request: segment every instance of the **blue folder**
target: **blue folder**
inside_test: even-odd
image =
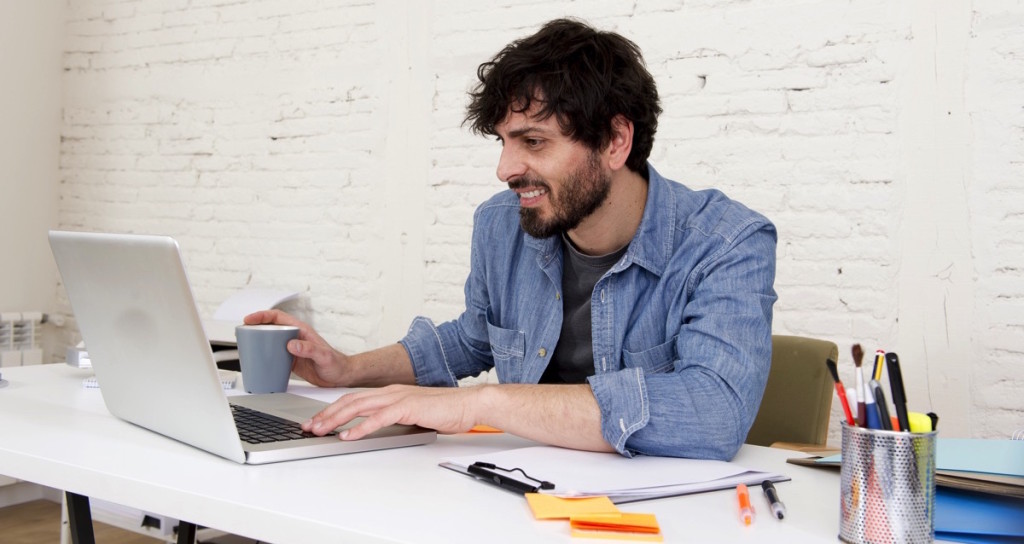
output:
[[[935,535],[936,539],[958,542],[977,543],[990,543],[1021,542],[1024,538],[1024,499],[1003,496],[991,494],[940,487],[936,489],[935,510]]]

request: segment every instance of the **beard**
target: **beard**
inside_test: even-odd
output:
[[[600,160],[597,152],[591,152],[586,162],[570,173],[561,184],[557,194],[552,192],[549,184],[542,179],[536,178],[522,178],[510,184],[510,188],[541,187],[547,189],[552,209],[552,217],[546,219],[540,216],[540,210],[533,208],[520,208],[520,227],[528,234],[536,238],[547,238],[575,228],[598,208],[608,196],[611,186],[611,176],[602,172],[600,168]]]

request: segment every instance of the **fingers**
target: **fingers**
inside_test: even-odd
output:
[[[330,405],[302,425],[303,429],[318,435],[323,435],[349,422],[357,417],[367,418],[359,424],[340,433],[340,438],[348,440],[356,440],[390,424],[399,423],[406,423],[403,411],[398,405],[404,395],[403,386],[390,386],[384,388],[347,394]]]
[[[289,341],[286,347],[289,353],[297,357],[313,359],[319,361],[326,359],[330,359],[333,349],[323,344],[313,340],[294,339]]]
[[[299,328],[299,339],[290,341],[287,346],[288,351],[294,356],[314,359],[322,364],[330,360],[333,354],[333,349],[307,324],[291,315],[279,310],[266,310],[255,312],[245,316],[243,320],[246,325],[270,324],[294,326]]]
[[[296,357],[295,362],[297,364],[303,363],[308,360],[312,362],[312,368],[326,369],[331,369],[338,361],[336,360],[339,354],[334,348],[318,338],[315,340],[309,340],[297,339],[289,341],[286,347],[289,353]]]
[[[327,344],[308,324],[289,314],[279,310],[265,310],[259,311],[246,315],[243,319],[244,324],[249,325],[272,324],[279,325],[296,326],[299,330],[299,339]]]
[[[267,324],[290,325],[302,328],[307,325],[291,315],[279,310],[262,310],[246,315],[243,319],[244,324],[248,325]]]
[[[289,353],[293,355],[292,371],[310,383],[320,387],[338,387],[347,385],[342,379],[341,359],[336,359],[337,352],[328,346],[320,348],[315,344],[303,341],[293,340],[287,346]]]
[[[442,433],[455,433],[465,431],[475,424],[473,416],[467,409],[467,393],[456,388],[436,388],[399,385],[392,385],[379,389],[367,390],[345,395],[303,424],[303,429],[321,435],[348,423],[357,417],[364,417],[364,421],[338,434],[343,440],[357,440],[384,427],[394,424],[418,425],[436,430]]]
[[[243,323],[247,325],[268,324],[272,324],[276,322],[274,320],[276,316],[272,311],[259,311],[246,315],[243,319]]]
[[[318,434],[323,434],[349,422],[354,418],[366,415],[365,411],[374,410],[385,404],[373,400],[379,398],[380,389],[360,392],[348,393],[329,405],[302,425],[303,429]]]
[[[387,406],[369,414],[359,414],[365,416],[363,420],[358,424],[348,429],[342,430],[339,434],[339,438],[343,440],[358,440],[379,430],[390,425],[398,423],[402,423],[402,418],[393,405]],[[354,416],[337,425],[324,424],[322,428],[317,428],[325,433],[344,424],[358,416]],[[340,414],[336,414],[332,419],[346,419],[346,417]]]
[[[343,440],[358,440],[382,428],[398,422],[399,421],[391,421],[392,418],[384,411],[380,411],[375,414],[366,418],[359,424],[349,429],[341,431],[338,436]]]

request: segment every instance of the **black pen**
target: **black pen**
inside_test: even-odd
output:
[[[869,383],[873,393],[874,393],[876,403],[875,404],[883,430],[892,430],[892,424],[890,415],[888,410],[887,401],[880,383],[876,380],[872,379]]]
[[[785,505],[779,500],[777,492],[773,484],[770,480],[764,480],[761,485],[765,495],[770,505],[770,508],[773,514],[780,520],[784,518],[785,514]]]
[[[909,432],[910,428],[906,402],[906,396],[898,355],[891,352],[886,354],[886,361],[893,402],[901,431]]]
[[[470,474],[504,489],[515,492],[519,494],[532,493],[537,493],[540,487],[497,473],[493,469],[498,468],[494,465],[489,463],[477,462],[468,465],[467,470]]]

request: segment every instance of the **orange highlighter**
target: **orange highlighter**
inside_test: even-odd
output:
[[[740,513],[740,517],[745,525],[749,526],[752,522],[754,513],[750,503],[749,490],[745,484],[740,484],[736,487]]]

